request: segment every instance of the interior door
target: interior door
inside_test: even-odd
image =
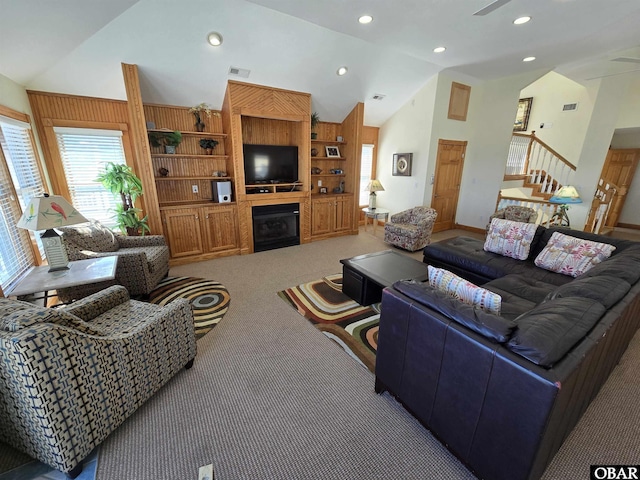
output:
[[[467,142],[467,141],[444,140],[440,139],[438,143],[438,148],[431,205],[437,212],[438,216],[433,228],[433,232],[448,230],[454,227],[459,193]]]
[[[610,149],[602,169],[601,178],[605,179],[619,187],[618,191],[611,206],[609,215],[605,225],[615,227],[617,223],[626,199],[627,194],[635,173],[640,157],[640,149]]]

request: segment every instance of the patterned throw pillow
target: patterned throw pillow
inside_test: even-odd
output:
[[[544,249],[536,258],[534,262],[538,267],[558,273],[575,277],[579,276],[609,257],[616,247],[609,244],[591,241],[578,238],[563,234],[559,232],[554,232]]]
[[[477,286],[470,282],[444,269],[438,268],[428,265],[429,285],[463,302],[480,308],[490,313],[499,315],[501,310],[501,296],[493,292]]]
[[[83,224],[60,228],[64,235],[65,240],[71,241],[84,250],[96,252],[110,252],[117,251],[119,247],[117,240],[111,230],[104,226],[98,220],[91,220],[89,224]]]
[[[527,260],[530,250],[531,244],[533,240],[538,226],[532,223],[528,223],[516,222],[502,219],[494,218],[491,223],[490,228],[485,241],[484,250],[519,260]]]

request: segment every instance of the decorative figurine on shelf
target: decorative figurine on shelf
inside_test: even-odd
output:
[[[332,193],[336,193],[340,194],[344,193],[344,186],[345,182],[343,181],[341,181],[339,186],[334,188]]]
[[[158,174],[159,172],[160,176],[165,177],[169,174],[169,170],[168,169],[164,167],[160,167],[158,170]]]
[[[227,177],[227,172],[223,171],[214,171],[212,174],[212,176],[217,177]]]
[[[341,169],[330,169],[330,173],[333,174],[343,174],[343,170]]]
[[[319,152],[317,148],[312,148],[311,150],[311,154],[313,157],[317,156]]]
[[[322,173],[322,169],[318,167],[312,167],[311,170],[311,174],[316,175],[320,174]]]
[[[204,138],[199,141],[199,146],[200,144],[201,148],[205,149],[207,155],[211,155],[213,153],[213,149],[217,146],[219,142],[211,138]]]

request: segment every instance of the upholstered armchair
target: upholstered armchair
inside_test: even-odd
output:
[[[196,354],[196,346],[192,309],[187,299],[178,299],[165,306],[132,300],[123,286],[113,286],[63,308],[51,309],[16,300],[0,298],[0,440],[73,478],[81,472],[83,459],[128,417],[181,369],[192,365]]]
[[[167,274],[169,269],[169,249],[163,236],[158,235],[136,236],[125,236],[116,234],[93,219],[90,223],[59,228],[70,261],[114,255],[118,256],[115,281],[104,282],[61,289],[57,291],[58,298],[63,302],[68,302],[79,299],[115,284],[124,285],[132,296],[149,294]]]
[[[390,221],[385,223],[384,241],[395,246],[411,251],[415,251],[423,248],[430,243],[432,230],[437,217],[437,213],[434,209],[423,206],[418,206],[411,209],[400,212],[391,216]]]
[[[535,223],[538,215],[537,211],[529,207],[514,205],[510,205],[497,211],[489,217],[489,222],[486,228],[488,232],[492,220],[495,218],[504,219],[524,223]]]

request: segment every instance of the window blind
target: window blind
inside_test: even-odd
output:
[[[126,163],[122,140],[122,132],[118,130],[104,130],[77,128],[54,127],[72,204],[83,215],[87,218],[96,219],[105,225],[112,227],[117,224],[113,218],[115,206],[120,202],[95,179],[103,171],[106,163],[111,162],[119,164]]]
[[[28,231],[16,227],[24,207],[33,196],[41,195],[44,191],[43,184],[30,135],[30,126],[26,123],[0,116],[0,145],[2,151],[0,167],[0,283],[5,290],[35,263]]]
[[[364,190],[370,181],[371,181],[373,168],[373,155],[374,145],[367,144],[363,144],[362,149],[361,161],[360,182],[359,205],[361,206],[365,206],[369,204],[369,191]]]

